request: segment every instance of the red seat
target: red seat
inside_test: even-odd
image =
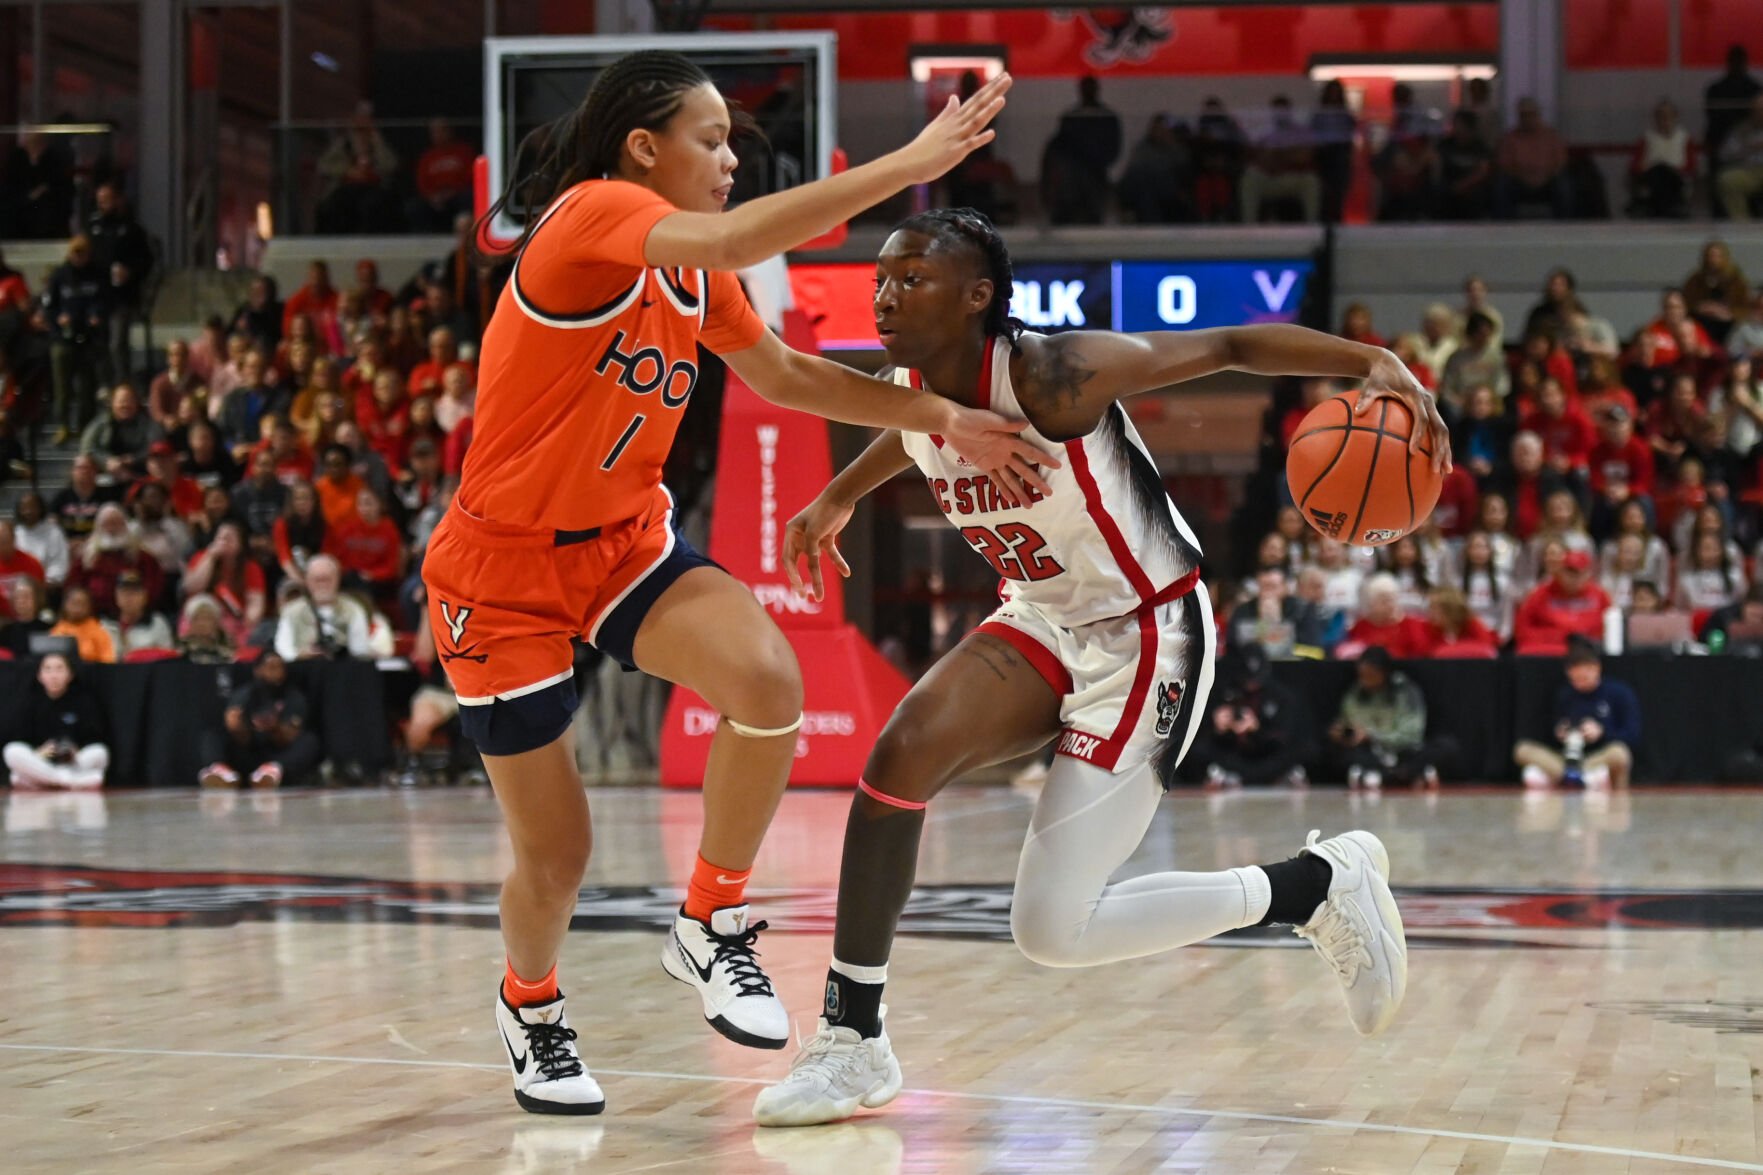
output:
[[[146,648],[131,651],[124,656],[123,663],[128,664],[149,663],[177,658],[180,654],[175,650],[160,648]]]

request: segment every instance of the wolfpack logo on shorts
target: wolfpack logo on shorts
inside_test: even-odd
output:
[[[1168,737],[1174,727],[1175,720],[1178,714],[1184,691],[1182,683],[1178,681],[1165,681],[1158,686],[1156,698],[1158,707],[1155,732],[1158,737]]]

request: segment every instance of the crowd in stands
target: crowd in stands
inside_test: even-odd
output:
[[[1264,486],[1279,485],[1272,530],[1238,534],[1249,574],[1239,583],[1213,580],[1223,648],[1254,649],[1257,656],[1362,658],[1369,649],[1400,659],[1564,655],[1578,643],[1612,652],[1652,647],[1694,652],[1763,652],[1763,302],[1724,244],[1713,240],[1681,284],[1663,291],[1658,316],[1625,341],[1578,296],[1571,272],[1555,270],[1524,319],[1516,348],[1504,347],[1505,321],[1478,278],[1467,279],[1461,307],[1434,304],[1413,332],[1386,343],[1362,304],[1347,308],[1339,334],[1393,348],[1438,398],[1452,431],[1454,461],[1435,511],[1421,529],[1381,549],[1344,546],[1308,526],[1281,474],[1285,452],[1307,410],[1339,390],[1333,380],[1289,381],[1278,390],[1266,421]],[[1257,779],[1227,757],[1213,764],[1232,778]],[[1282,778],[1295,765],[1274,761],[1264,767]]]
[[[381,657],[409,650],[425,606],[419,571],[424,544],[446,508],[472,434],[479,314],[492,295],[458,251],[396,292],[382,288],[374,262],[361,261],[348,288],[336,287],[324,262],[312,263],[305,283],[283,302],[269,278],[259,278],[231,316],[212,318],[196,341],[173,341],[151,379],[110,382],[97,415],[80,433],[69,484],[51,497],[27,491],[0,526],[0,656],[25,657],[59,645],[44,638],[68,638],[80,662],[108,663],[180,656],[201,662],[328,657]],[[263,746],[217,746],[212,782],[265,781]],[[278,773],[309,770],[310,736],[292,731]],[[272,684],[258,668],[259,694]]]
[[[1271,531],[1253,540],[1252,578],[1219,608],[1229,640],[1260,643],[1277,657],[1301,648],[1350,656],[1374,643],[1403,658],[1509,648],[1520,654],[1560,654],[1575,633],[1617,649],[1625,618],[1638,613],[1681,615],[1685,637],[1717,644],[1731,614],[1763,599],[1755,583],[1763,532],[1763,302],[1723,244],[1714,240],[1681,285],[1662,292],[1658,316],[1625,342],[1578,297],[1571,272],[1551,272],[1510,353],[1501,343],[1504,321],[1477,278],[1468,279],[1461,309],[1438,303],[1392,345],[1422,383],[1435,390],[1452,432],[1455,463],[1427,525],[1381,550],[1345,547],[1313,531],[1287,493]],[[1338,390],[1329,379],[1286,384],[1268,417],[1265,453],[1277,463],[1308,409]],[[1386,346],[1362,304],[1345,312],[1340,334]]]
[[[1473,77],[1463,87],[1461,106],[1448,112],[1422,107],[1412,85],[1395,84],[1388,121],[1374,125],[1353,111],[1341,81],[1323,83],[1308,114],[1281,92],[1253,115],[1234,113],[1219,97],[1207,97],[1192,120],[1169,112],[1154,113],[1137,143],[1128,143],[1121,116],[1103,101],[1097,78],[1080,79],[1078,102],[1063,114],[1041,152],[1040,207],[1051,224],[1096,224],[1113,219],[1146,224],[1287,221],[1335,223],[1343,218],[1362,155],[1370,175],[1369,215],[1383,222],[1543,218],[1608,218],[1618,205],[1631,217],[1683,218],[1699,206],[1738,221],[1763,215],[1763,84],[1753,78],[1745,49],[1734,45],[1724,74],[1707,88],[1704,135],[1696,137],[1683,125],[1675,103],[1662,99],[1636,135],[1623,192],[1612,194],[1591,150],[1571,144],[1548,122],[1535,99],[1520,96],[1509,127],[1486,79]],[[979,207],[1001,224],[1013,223],[1018,215],[1017,178],[990,148],[979,151],[946,179],[945,202]],[[977,88],[978,78],[970,74],[965,90]],[[1705,175],[1705,201],[1696,198]]]

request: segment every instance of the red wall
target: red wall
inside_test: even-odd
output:
[[[780,29],[830,29],[840,34],[840,77],[856,81],[903,78],[910,44],[1006,44],[1012,71],[1022,77],[1062,78],[1100,71],[1122,76],[1297,74],[1307,69],[1312,55],[1338,53],[1497,53],[1498,4],[1401,4],[1168,8],[1154,18],[1150,41],[1137,52],[1109,53],[1106,25],[1124,18],[1129,9],[1064,14],[1024,9],[784,16],[768,21],[766,27]],[[1564,0],[1566,67],[1576,70],[1665,68],[1669,62],[1668,0]],[[1730,43],[1747,43],[1754,61],[1763,60],[1763,23],[1756,0],[1681,0],[1681,63],[1687,69],[1719,69]],[[710,16],[706,28],[743,29],[755,27],[751,18]]]
[[[916,44],[998,44],[1008,46],[1009,68],[1020,78],[1063,78],[1095,72],[1116,76],[1302,74],[1315,54],[1364,53],[1497,53],[1498,13],[1496,4],[1423,4],[1296,7],[1286,6],[1163,9],[1136,51],[1109,52],[1105,23],[1122,18],[1127,9],[1057,15],[1047,10],[993,10],[877,13],[775,18],[765,26],[775,30],[829,29],[840,34],[839,74],[842,80],[888,80],[906,77],[909,46]],[[704,27],[731,30],[755,27],[749,18],[711,16]]]

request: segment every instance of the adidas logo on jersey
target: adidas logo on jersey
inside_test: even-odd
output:
[[[1345,512],[1332,513],[1327,511],[1315,508],[1310,508],[1309,512],[1315,525],[1320,532],[1333,539],[1338,539],[1347,519]]]

